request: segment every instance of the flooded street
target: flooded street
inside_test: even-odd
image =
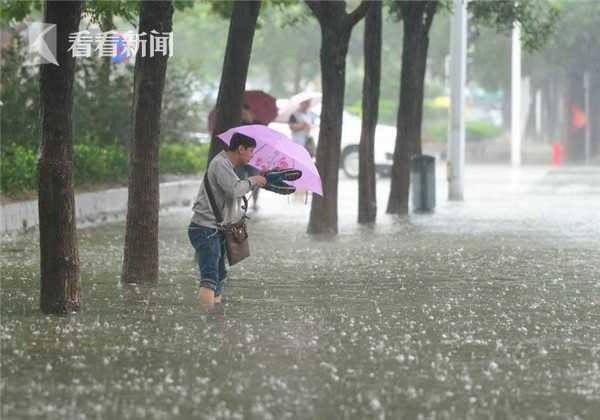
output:
[[[532,167],[517,171],[503,166],[466,166],[465,202],[447,202],[444,167],[438,166],[437,211],[401,217],[385,215],[390,179],[378,179],[379,216],[375,227],[357,225],[357,182],[340,175],[339,235],[333,238],[306,235],[310,207],[301,195],[288,198],[261,191],[258,211],[250,214],[251,258],[231,270],[224,303],[211,313],[202,312],[195,303],[197,273],[186,229],[191,214],[188,208],[168,210],[161,216],[161,280],[157,287],[126,287],[119,284],[125,227],[121,222],[79,231],[82,289],[82,313],[65,317],[42,316],[39,312],[39,249],[37,233],[1,245],[2,418],[95,419],[316,419],[524,419],[528,418],[595,419],[600,411],[600,169]]]

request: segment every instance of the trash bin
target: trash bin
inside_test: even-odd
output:
[[[432,212],[435,207],[435,157],[427,155],[418,155],[413,158],[411,162],[411,184],[412,206],[414,212]]]

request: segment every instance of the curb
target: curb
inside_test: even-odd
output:
[[[125,216],[127,210],[128,188],[124,187],[100,191],[75,194],[76,219],[78,228],[120,219]],[[17,236],[37,229],[39,223],[38,206],[38,199],[8,204],[0,206],[0,236],[5,237]],[[201,181],[195,179],[160,183],[160,209],[177,206],[190,206],[195,197]]]

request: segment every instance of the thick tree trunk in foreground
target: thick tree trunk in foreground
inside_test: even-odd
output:
[[[337,196],[338,190],[338,178],[340,162],[340,152],[345,86],[345,64],[350,35],[354,25],[366,14],[369,4],[364,2],[350,14],[345,13],[345,1],[306,1],[320,23],[322,38],[320,57],[322,77],[322,105],[320,129],[316,157],[316,165],[321,176],[323,187],[323,197],[313,194],[308,233],[315,234],[337,234],[338,230]]]
[[[324,28],[322,32],[323,36],[323,44],[321,50],[322,82],[322,105],[320,129],[316,155],[316,165],[321,176],[323,187],[323,197],[313,193],[312,204],[308,229],[308,233],[322,233],[337,234],[338,230],[337,196],[340,161],[340,152],[345,83],[345,59],[347,51],[350,33]]]
[[[424,92],[424,86],[429,38],[428,35],[436,9],[437,1],[407,1],[402,3],[404,33],[399,108],[397,118],[397,133],[393,164],[390,194],[386,213],[397,214],[408,214],[410,174],[410,162],[413,155],[421,154],[421,134]]]
[[[243,96],[251,54],[254,34],[261,1],[234,1],[221,79],[217,101],[215,108],[215,127],[212,136],[208,159],[209,161],[217,154],[225,148],[225,144],[215,136],[230,128],[239,126],[241,122],[241,111],[243,103]]]
[[[361,140],[360,140],[358,222],[365,224],[375,222],[377,212],[376,191],[376,176],[374,158],[374,151],[375,133],[378,117],[378,105],[380,93],[381,64],[382,26],[382,2],[374,2],[369,9],[366,16],[364,35],[364,52],[365,72],[363,84]]]
[[[72,91],[74,76],[75,59],[69,51],[68,37],[70,33],[78,31],[82,4],[78,1],[70,2],[46,1],[44,5],[44,22],[56,24],[57,36],[57,45],[56,58],[59,65],[45,64],[40,67],[41,139],[38,163],[40,254],[40,278],[41,282],[40,307],[44,313],[58,314],[78,311],[80,306],[80,276],[73,185],[72,105],[73,101]]]
[[[132,116],[133,135],[129,147],[129,179],[128,204],[122,281],[126,283],[154,283],[158,282],[159,266],[158,244],[159,212],[159,151],[160,119],[162,99],[168,55],[159,53],[150,58],[149,50],[143,58],[139,49],[136,58],[134,77],[134,94]],[[141,1],[139,33],[155,31],[162,33],[171,32],[173,8],[171,1]]]

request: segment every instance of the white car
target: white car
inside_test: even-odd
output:
[[[343,120],[341,146],[341,167],[346,175],[351,178],[357,178],[359,171],[359,149],[361,128],[362,122],[360,118],[354,115],[344,111],[343,116]],[[378,124],[376,128],[375,139],[374,157],[376,172],[381,175],[388,176],[391,172],[396,135],[396,128],[392,126]],[[269,127],[286,135],[291,138],[291,131],[287,123],[282,123],[278,122],[269,124]],[[318,126],[317,124],[311,133],[316,143],[319,133]]]

